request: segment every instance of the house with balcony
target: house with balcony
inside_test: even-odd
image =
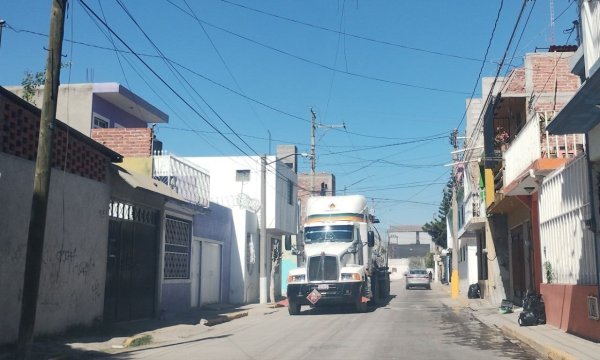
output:
[[[579,134],[552,135],[547,130],[557,113],[573,95],[579,86],[579,77],[570,73],[569,63],[577,47],[550,47],[548,53],[526,53],[523,67],[513,69],[506,78],[500,79],[500,87],[493,92],[484,111],[484,177],[487,219],[486,236],[487,246],[486,257],[497,261],[500,276],[488,277],[484,292],[502,285],[507,298],[519,304],[527,292],[539,292],[542,281],[542,269],[539,227],[539,188],[545,176],[583,153],[583,136]]]
[[[463,148],[456,150],[458,161],[454,164],[458,214],[458,238],[457,249],[452,253],[458,258],[459,292],[467,295],[469,285],[487,280],[487,271],[485,231],[486,222],[485,193],[482,161],[483,153],[483,127],[478,125],[482,116],[483,103],[482,99],[473,98],[466,101],[466,106],[468,110],[466,114],[466,124]],[[482,93],[488,94],[493,83],[493,79],[484,78],[482,84]]]
[[[212,302],[227,301],[220,290],[228,288],[228,279],[222,277],[221,262],[230,258],[220,247],[215,251],[212,243],[205,246],[213,250],[201,251],[201,243],[194,229],[203,235],[200,224],[209,207],[209,176],[205,171],[175,156],[162,153],[162,143],[156,139],[153,124],[168,123],[169,116],[119,83],[88,83],[84,84],[64,84],[59,87],[57,114],[77,130],[123,156],[121,164],[111,170],[111,199],[107,207],[110,211],[105,308],[104,321],[122,321],[168,314],[201,305],[201,301]],[[216,252],[220,254],[219,260],[211,263],[214,267],[201,272],[202,255],[214,260]],[[43,88],[39,88],[33,96],[33,102],[40,102]],[[23,95],[22,87],[8,87],[12,92]],[[225,239],[219,237],[220,244],[231,243],[231,237]],[[202,294],[201,283],[205,284],[206,290],[210,295]],[[231,220],[223,217],[222,222],[225,227]],[[227,211],[216,213],[227,217]],[[202,275],[211,277],[202,281]],[[214,288],[220,289],[213,295]]]
[[[177,197],[166,198],[158,214],[159,244],[155,262],[158,287],[155,312],[163,316],[185,311],[208,303],[227,302],[229,297],[221,291],[229,287],[229,279],[221,270],[230,259],[229,250],[233,239],[231,232],[224,231],[227,237],[207,238],[202,225],[205,221],[212,224],[221,223],[224,228],[230,227],[231,215],[224,211],[210,213],[210,202],[209,197],[210,177],[207,171],[184,159],[160,150],[155,150],[156,139],[152,128],[96,128],[91,130],[91,137],[124,156],[122,167],[130,179],[128,183],[141,184],[140,188],[152,190],[151,184],[159,183],[167,186]],[[218,215],[224,218],[214,219]]]
[[[573,96],[554,117],[545,129],[552,135],[562,139],[573,133],[584,133],[585,155],[557,170],[543,180],[540,195],[540,224],[543,270],[543,282],[540,287],[546,304],[547,322],[565,331],[600,342],[600,316],[598,308],[598,298],[600,294],[600,252],[599,235],[600,213],[599,209],[600,159],[600,67],[600,3],[578,0],[580,20],[581,45],[569,63],[571,72],[582,80],[582,85]]]
[[[259,281],[260,241],[260,209],[264,205],[266,212],[266,251],[265,266],[267,277],[267,288],[271,288],[275,299],[281,296],[282,268],[280,259],[283,247],[282,236],[298,234],[299,217],[297,175],[297,155],[295,146],[278,146],[277,155],[266,156],[266,165],[265,178],[266,204],[261,204],[262,169],[260,156],[202,157],[186,157],[185,161],[208,170],[213,180],[210,184],[210,197],[212,202],[232,209],[235,232],[235,251],[231,254],[230,275],[231,279],[229,297],[230,303],[247,303],[258,302],[260,285]]]

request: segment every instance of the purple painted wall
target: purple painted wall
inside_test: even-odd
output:
[[[193,226],[194,226],[193,233],[194,236],[223,242],[222,254],[223,252],[222,267],[222,271],[221,298],[223,303],[229,303],[230,277],[231,257],[232,245],[237,243],[234,226],[232,213],[231,209],[211,202],[209,208],[209,213],[202,215],[198,215],[194,217]]]
[[[191,288],[189,283],[169,283],[165,282],[162,286],[161,309],[159,310],[174,314],[187,311],[191,308],[190,300],[191,298]]]
[[[124,127],[129,128],[147,128],[147,123],[119,108],[100,97],[96,95],[93,95],[92,107],[92,111],[110,120],[110,127],[115,127],[115,122]],[[93,118],[90,119],[92,127],[93,125]]]

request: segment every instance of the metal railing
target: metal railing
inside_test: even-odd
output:
[[[153,177],[158,180],[166,184],[186,200],[193,204],[208,207],[210,200],[209,196],[210,178],[207,172],[195,165],[182,159],[163,151],[156,151],[152,157],[153,163]]]
[[[556,113],[555,111],[549,111],[545,112],[537,112],[534,118],[530,119],[509,145],[507,150],[503,155],[504,164],[505,168],[503,176],[505,185],[509,184],[513,181],[535,161],[544,158],[573,158],[583,151],[584,136],[582,134],[554,135],[549,134],[545,129]]]

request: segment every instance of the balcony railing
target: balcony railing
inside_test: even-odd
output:
[[[199,205],[208,208],[210,199],[209,196],[210,178],[207,172],[195,165],[175,156],[162,152],[156,152],[153,157],[153,177],[169,186],[186,200],[195,205]]]
[[[573,158],[583,151],[584,136],[581,134],[557,135],[550,135],[545,129],[556,113],[552,112],[539,112],[527,123],[510,144],[507,151],[503,155],[504,164],[505,168],[503,176],[505,185],[509,184],[513,181],[535,161],[544,158]]]

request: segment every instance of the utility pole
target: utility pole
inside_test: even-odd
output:
[[[346,128],[345,123],[334,125],[316,124],[316,114],[311,107],[310,111],[311,113],[311,142],[310,149],[311,171],[311,180],[310,195],[313,196],[315,192],[314,188],[315,186],[315,177],[316,157],[316,153],[315,136],[317,128]]]
[[[311,115],[311,140],[310,149],[311,171],[311,179],[310,196],[313,196],[314,192],[315,172],[315,143],[316,121],[316,115],[312,108],[310,109]]]
[[[53,0],[52,4],[49,41],[41,115],[37,154],[34,179],[34,184],[30,217],[27,247],[19,329],[17,355],[19,359],[29,359],[34,333],[42,260],[51,168],[52,142],[55,121],[61,62],[64,23],[67,0]]]
[[[267,242],[266,219],[266,155],[261,155],[261,202],[260,223],[259,253],[259,304],[267,304],[267,285],[266,270],[267,260],[266,262],[267,254]]]
[[[450,142],[454,149],[453,153],[453,169],[452,174],[453,178],[452,195],[452,233],[453,241],[451,254],[452,258],[451,289],[451,294],[452,298],[457,298],[459,294],[459,284],[458,261],[458,249],[459,245],[458,236],[458,216],[457,189],[458,185],[456,179],[457,175],[458,155],[458,129],[454,129],[451,136]]]

